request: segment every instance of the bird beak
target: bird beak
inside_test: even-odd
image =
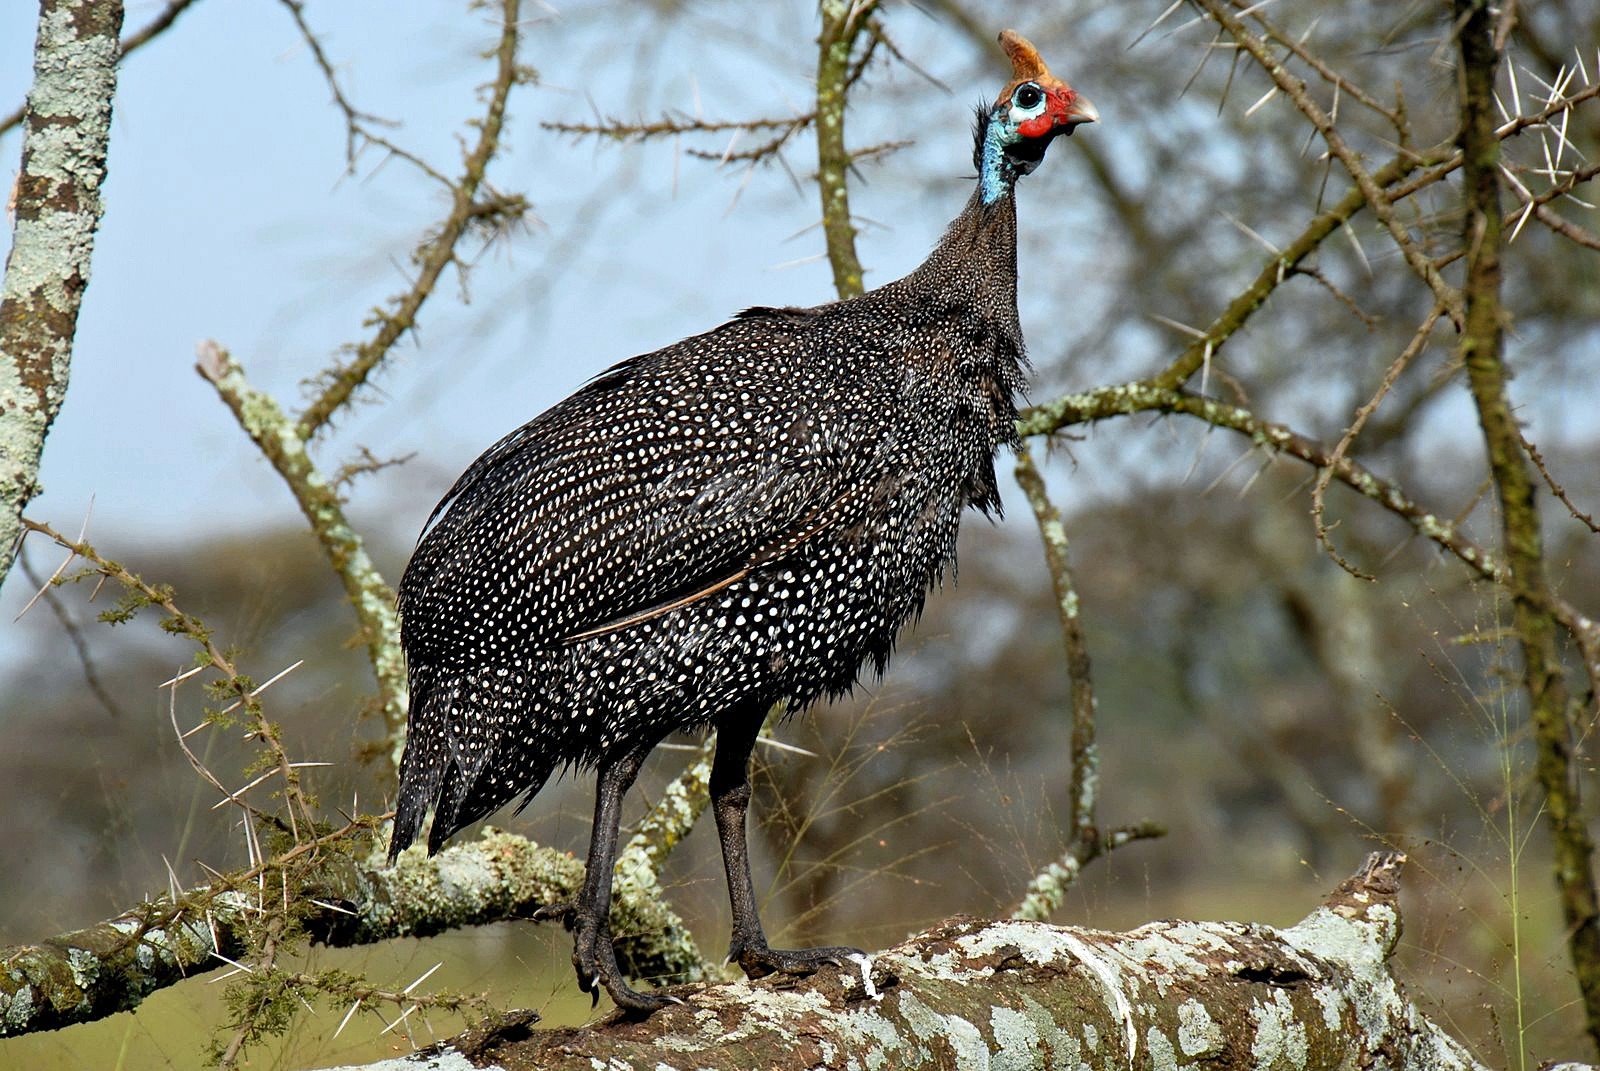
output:
[[[1098,110],[1090,100],[1082,95],[1071,91],[1059,110],[1054,109],[1055,126],[1060,133],[1070,135],[1077,126],[1099,121],[1100,117]]]

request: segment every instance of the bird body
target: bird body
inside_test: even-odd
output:
[[[487,450],[437,506],[400,585],[399,606],[411,684],[411,707],[391,855],[411,843],[431,806],[430,852],[456,830],[521,796],[525,804],[558,767],[596,767],[601,777],[586,886],[568,921],[580,934],[574,960],[587,988],[601,980],[622,1006],[647,1011],[660,1001],[631,991],[618,979],[604,920],[620,800],[647,752],[669,732],[715,726],[720,736],[711,787],[736,914],[733,956],[751,973],[808,969],[851,950],[768,950],[755,912],[744,842],[748,754],[768,706],[787,699],[791,711],[848,691],[865,665],[883,671],[899,631],[954,562],[959,519],[966,508],[999,510],[994,454],[1011,442],[1026,358],[1016,308],[1016,214],[1009,184],[1038,164],[1051,137],[1095,116],[1091,108],[1049,74],[1025,40],[1006,42],[1018,76],[992,112],[979,112],[977,190],[928,259],[911,274],[861,296],[812,308],[753,308],[713,330],[619,364]],[[1037,135],[1018,132],[1043,115]],[[1029,87],[1039,99],[1018,111]]]
[[[997,210],[961,219],[929,261],[908,277],[855,299],[810,309],[757,308],[708,333],[626,361],[496,444],[459,479],[406,571],[400,598],[403,638],[412,669],[412,736],[396,838],[407,839],[437,799],[430,846],[520,795],[531,795],[559,765],[590,766],[631,741],[704,726],[741,698],[762,706],[787,698],[793,710],[848,690],[865,661],[881,672],[900,628],[953,558],[960,514],[967,505],[997,509],[994,450],[1011,441],[1024,357],[1014,306],[1014,212],[1009,201]]]

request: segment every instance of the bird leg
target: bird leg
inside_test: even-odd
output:
[[[717,745],[709,786],[711,801],[722,847],[733,920],[728,961],[737,963],[749,978],[758,978],[772,973],[809,974],[824,965],[842,966],[853,957],[865,957],[859,949],[835,946],[790,950],[769,948],[759,917],[749,864],[746,827],[751,788],[748,773],[750,757],[763,720],[763,711],[743,709],[719,723]]]
[[[663,995],[637,993],[626,984],[616,960],[609,924],[613,874],[622,800],[637,775],[654,741],[614,759],[603,760],[599,767],[594,821],[584,883],[575,904],[563,914],[566,927],[575,934],[573,961],[581,988],[590,993],[595,1004],[602,984],[620,1009],[646,1015],[676,1000]]]

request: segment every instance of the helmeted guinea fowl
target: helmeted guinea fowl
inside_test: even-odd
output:
[[[1000,35],[1015,77],[976,120],[977,190],[933,252],[912,274],[853,299],[811,308],[751,308],[720,328],[621,363],[487,450],[437,505],[400,586],[399,606],[412,695],[390,858],[412,843],[431,805],[430,853],[452,833],[520,796],[525,804],[559,767],[596,767],[597,799],[585,884],[568,914],[580,984],[596,996],[598,982],[627,1010],[650,1011],[666,998],[629,989],[617,968],[607,922],[621,802],[649,751],[670,732],[712,726],[718,734],[710,788],[734,913],[730,957],[750,975],[811,971],[855,949],[770,949],[758,919],[745,842],[749,758],[768,707],[786,698],[791,712],[850,690],[866,663],[882,672],[899,631],[953,561],[962,510],[999,511],[994,455],[1014,439],[1015,400],[1027,365],[1016,306],[1015,180],[1040,164],[1052,139],[1098,117],[1088,101],[1050,73],[1031,44],[1009,30]]]

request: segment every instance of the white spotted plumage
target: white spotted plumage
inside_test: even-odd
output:
[[[968,506],[997,510],[994,452],[1014,439],[1015,403],[1026,361],[1016,313],[1015,198],[986,203],[979,190],[925,263],[910,275],[849,301],[807,309],[753,309],[717,329],[620,364],[487,450],[441,501],[402,580],[399,603],[411,679],[410,723],[391,851],[411,843],[429,806],[436,810],[428,847],[519,796],[529,799],[559,766],[590,766],[678,731],[787,698],[793,711],[850,688],[865,665],[882,672],[900,630],[953,562],[960,514]]]

